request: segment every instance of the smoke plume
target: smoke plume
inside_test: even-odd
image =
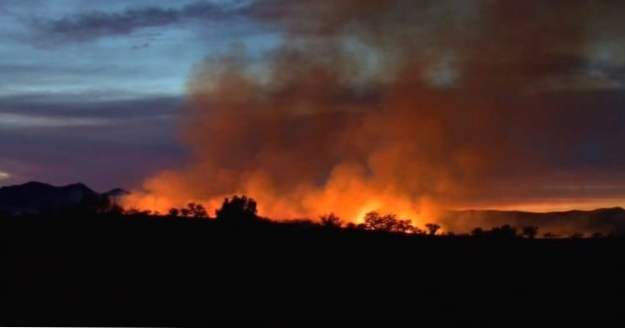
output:
[[[589,133],[583,125],[597,121],[597,111],[593,115],[553,92],[580,82],[579,71],[585,61],[583,53],[588,44],[589,28],[599,9],[582,0],[539,1],[389,0],[325,0],[307,1],[269,0],[252,3],[245,11],[254,21],[284,30],[284,43],[260,60],[251,58],[242,46],[223,56],[213,57],[198,65],[188,84],[188,95],[181,120],[181,139],[193,152],[184,166],[148,179],[142,188],[127,200],[128,205],[161,210],[199,200],[213,210],[227,196],[244,193],[258,200],[260,213],[277,219],[310,217],[333,212],[347,220],[357,221],[368,211],[392,212],[421,224],[434,221],[442,210],[469,207],[485,207],[519,203],[539,196],[545,185],[557,185],[571,178],[565,162]]]

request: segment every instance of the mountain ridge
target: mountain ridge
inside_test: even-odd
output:
[[[50,212],[64,211],[84,209],[97,209],[107,205],[115,196],[121,193],[122,189],[114,189],[105,193],[99,193],[82,183],[74,183],[62,186],[58,186],[36,181],[30,181],[23,184],[13,185],[0,187],[0,213],[2,213],[14,216],[40,214]]]

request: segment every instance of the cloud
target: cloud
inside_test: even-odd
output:
[[[115,187],[128,187],[158,169],[169,167],[181,157],[181,148],[175,141],[176,112],[182,100],[176,98],[159,97],[139,99],[108,101],[89,101],[87,96],[79,99],[76,95],[32,96],[0,98],[0,148],[2,152],[0,159],[0,170],[11,174],[11,178],[0,180],[0,184],[24,182],[34,180],[63,184],[82,182],[102,191]]]
[[[95,119],[63,117],[52,117],[6,113],[0,113],[0,127],[16,128],[31,127],[76,127],[97,126],[111,124],[110,121],[102,119]]]
[[[8,173],[3,171],[0,171],[0,181],[9,179],[12,176]]]
[[[133,120],[147,120],[163,118],[170,118],[174,115],[176,110],[182,103],[182,99],[178,97],[155,96],[149,97],[128,93],[121,98],[119,94],[114,97],[108,93],[67,93],[63,94],[33,93],[0,97],[0,114],[9,117],[30,117],[31,120],[38,117],[48,121],[71,119],[82,121],[90,120],[103,122],[108,121],[122,122]]]
[[[234,18],[241,14],[240,7],[230,6],[203,1],[198,1],[178,8],[148,7],[132,7],[120,12],[110,12],[98,10],[62,17],[58,19],[34,19],[32,23],[41,40],[46,43],[63,42],[83,42],[90,41],[104,37],[127,35],[139,30],[147,28],[174,25],[196,20],[222,21]]]

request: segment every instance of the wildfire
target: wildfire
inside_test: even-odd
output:
[[[224,56],[214,56],[197,66],[189,82],[187,100],[181,111],[180,137],[193,153],[181,168],[154,175],[125,200],[125,207],[163,211],[192,202],[203,204],[209,211],[219,207],[224,198],[241,193],[257,200],[260,214],[276,219],[316,218],[329,212],[356,223],[369,211],[395,214],[420,226],[427,222],[435,222],[441,210],[492,199],[503,201],[528,194],[552,171],[538,145],[553,143],[565,150],[578,143],[579,134],[553,133],[548,129],[570,113],[549,106],[535,90],[536,82],[567,74],[567,67],[552,63],[568,50],[579,48],[584,1],[576,1],[565,15],[541,1],[531,1],[522,8],[542,5],[544,14],[536,17],[531,10],[519,11],[506,2],[472,2],[460,10],[455,1],[329,1],[300,2],[273,0],[264,4],[277,11],[265,12],[255,7],[256,18],[265,24],[276,24],[285,31],[284,44],[265,55],[260,63],[239,47]],[[446,19],[431,18],[423,12],[444,12]],[[499,185],[514,186],[500,193]]]
[[[200,203],[211,212],[220,207],[225,198],[237,194],[243,194],[253,196],[258,202],[259,215],[281,220],[304,218],[316,220],[323,214],[333,213],[349,223],[361,223],[366,214],[374,211],[382,213],[392,213],[403,219],[409,219],[416,227],[432,221],[436,214],[437,207],[423,200],[419,203],[399,194],[390,192],[382,192],[377,188],[367,185],[353,177],[337,177],[337,179],[351,182],[346,185],[338,181],[330,183],[325,187],[312,190],[305,188],[295,189],[292,193],[282,196],[270,193],[261,185],[250,184],[241,190],[236,190],[230,193],[203,199],[196,198],[185,189],[175,189],[174,184],[168,184],[158,177],[146,183],[147,190],[137,190],[125,198],[123,204],[125,208],[149,210],[161,213],[167,213],[169,209],[185,207],[189,203]]]

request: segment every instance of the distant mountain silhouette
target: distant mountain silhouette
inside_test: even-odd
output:
[[[12,215],[24,215],[37,214],[58,211],[65,211],[85,209],[97,209],[114,201],[127,192],[121,189],[115,189],[103,194],[98,193],[81,183],[67,185],[59,187],[39,182],[29,182],[21,185],[15,185],[0,188],[0,212]]]
[[[451,231],[462,232],[468,232],[475,227],[492,228],[506,224],[517,227],[534,226],[539,227],[542,232],[553,232],[564,235],[568,235],[583,232],[620,233],[625,232],[625,209],[618,207],[585,211],[577,210],[541,213],[517,211],[479,210],[451,211],[446,213],[441,219],[442,223]]]
[[[116,188],[104,193],[102,193],[102,196],[106,197],[112,204],[120,204],[121,198],[125,196],[130,194],[130,192],[120,188]]]

